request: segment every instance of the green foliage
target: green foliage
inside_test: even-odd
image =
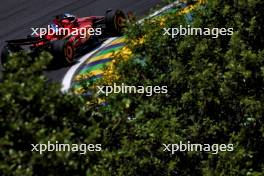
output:
[[[264,38],[262,29],[264,16],[263,12],[264,2],[260,0],[236,1],[209,1],[207,8],[200,8],[193,12],[194,21],[186,22],[182,16],[168,14],[165,21],[155,20],[150,20],[143,24],[132,24],[128,31],[128,48],[134,53],[129,60],[116,57],[116,70],[120,78],[116,80],[117,84],[153,86],[168,86],[168,94],[155,94],[150,97],[139,94],[113,94],[106,99],[109,107],[95,107],[90,103],[85,103],[83,99],[69,94],[62,94],[59,90],[59,86],[49,83],[42,73],[49,61],[50,56],[45,52],[34,62],[30,56],[22,54],[17,55],[10,59],[4,77],[4,81],[0,86],[0,175],[133,175],[231,175],[252,175],[256,176],[264,174],[264,129],[263,125],[264,83]],[[99,153],[89,153],[85,155],[67,152],[47,152],[42,155],[30,151],[32,143],[47,143],[48,140],[64,143],[101,143],[103,151]],[[189,25],[197,27],[217,27],[234,28],[234,36],[220,36],[216,39],[206,36],[183,36],[172,39],[168,36],[163,36],[163,27],[178,27],[179,23],[184,26]],[[176,144],[181,141],[194,143],[223,144],[234,143],[234,151],[215,154],[204,152],[177,152],[173,155],[163,151],[163,144]],[[139,38],[144,38],[144,42],[134,45]]]
[[[48,141],[70,144],[91,143],[96,143],[94,139],[98,138],[98,133],[94,128],[95,124],[94,119],[90,118],[92,112],[89,108],[93,107],[83,108],[84,101],[79,98],[72,95],[61,94],[59,85],[49,83],[42,73],[51,58],[49,54],[44,53],[34,61],[30,56],[21,53],[10,58],[6,65],[6,69],[4,75],[4,81],[0,86],[0,94],[1,98],[0,105],[0,175],[62,175],[85,175],[89,165],[97,160],[93,159],[98,153],[87,155],[81,155],[77,152],[73,153],[67,152],[47,152],[41,155],[37,152],[31,152],[32,148],[31,144],[35,144],[42,143],[47,144]]]
[[[172,15],[167,16],[164,25],[160,27],[161,21],[148,21],[143,25],[132,25],[128,33],[128,46],[133,54],[130,60],[117,59],[116,71],[121,77],[117,80],[117,84],[153,86],[158,85],[167,85],[170,91],[167,95],[159,94],[149,97],[133,94],[113,95],[107,100],[111,106],[110,112],[104,112],[105,119],[109,119],[109,123],[118,122],[118,126],[108,126],[105,130],[104,135],[108,142],[105,147],[109,149],[103,152],[103,158],[100,163],[92,168],[95,173],[101,175],[235,175],[264,175],[263,149],[264,143],[263,113],[264,96],[263,92],[264,82],[263,71],[264,55],[263,20],[263,2],[259,0],[236,4],[229,1],[210,1],[206,9],[202,8],[198,9],[193,13],[194,21],[186,22],[183,17]],[[178,27],[180,23],[183,27],[189,24],[194,27],[203,27],[234,28],[234,36],[220,36],[216,39],[204,36],[186,36],[173,39],[167,36],[162,36],[164,27]],[[195,143],[224,144],[233,143],[234,147],[234,152],[221,152],[215,155],[204,152],[181,152],[173,155],[163,152],[162,143],[177,143],[181,141]],[[144,37],[144,43],[135,45],[135,40]]]

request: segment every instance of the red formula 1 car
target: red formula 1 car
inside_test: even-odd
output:
[[[109,36],[120,35],[125,25],[126,15],[120,10],[112,11],[114,10],[107,10],[105,16],[93,16],[78,18],[74,15],[68,14],[57,15],[53,20],[51,24],[44,28],[31,28],[33,32],[30,36],[24,39],[19,39],[6,41],[6,44],[2,50],[1,57],[1,62],[4,63],[10,54],[14,52],[18,52],[22,50],[29,49],[33,53],[38,53],[44,50],[50,51],[53,55],[55,59],[58,59],[66,61],[66,63],[72,63],[75,57],[82,52],[82,50],[95,43],[104,40]],[[30,47],[24,47],[28,45]]]

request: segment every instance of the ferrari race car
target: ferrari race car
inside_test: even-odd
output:
[[[65,63],[72,63],[75,57],[80,54],[83,49],[90,45],[92,45],[96,42],[104,41],[108,36],[120,35],[125,25],[126,15],[120,10],[112,11],[114,10],[107,10],[105,16],[93,16],[78,18],[76,16],[69,14],[63,14],[55,16],[51,24],[44,28],[32,28],[32,34],[26,38],[22,39],[8,40],[2,50],[1,55],[1,63],[3,64],[8,58],[11,53],[18,52],[24,50],[28,50],[32,53],[38,53],[44,50],[49,52],[53,55],[55,59]]]

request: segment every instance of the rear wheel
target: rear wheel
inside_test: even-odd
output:
[[[119,10],[113,11],[114,10],[110,10],[106,12],[105,20],[107,29],[108,29],[110,33],[119,35],[123,33],[122,32],[126,25],[126,17],[123,11]]]
[[[3,67],[3,64],[5,64],[7,60],[11,53],[19,52],[19,51],[23,50],[20,46],[10,45],[8,44],[4,46],[1,52],[1,57],[0,62]]]
[[[67,63],[69,64],[73,62],[74,60],[74,49],[72,45],[68,42],[67,42],[64,40],[56,40],[58,41],[53,41],[52,44],[52,52],[54,57],[57,61],[62,59]]]

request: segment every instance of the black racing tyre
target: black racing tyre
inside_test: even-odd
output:
[[[8,58],[11,53],[19,52],[19,51],[23,50],[20,46],[16,46],[7,44],[8,45],[6,45],[2,48],[1,55],[0,63],[1,65],[5,64]]]
[[[57,61],[63,59],[66,63],[71,64],[74,60],[74,49],[72,45],[68,42],[67,42],[64,40],[57,40],[52,42],[51,47],[52,53],[54,57]]]
[[[6,61],[10,53],[10,51],[7,45],[5,46],[4,46],[1,52],[1,60],[0,61],[2,66],[5,62],[6,64]]]
[[[105,19],[106,27],[109,32],[113,34],[119,35],[123,33],[122,32],[126,25],[126,16],[124,12],[120,10],[112,11],[114,10],[108,10],[106,13]]]

